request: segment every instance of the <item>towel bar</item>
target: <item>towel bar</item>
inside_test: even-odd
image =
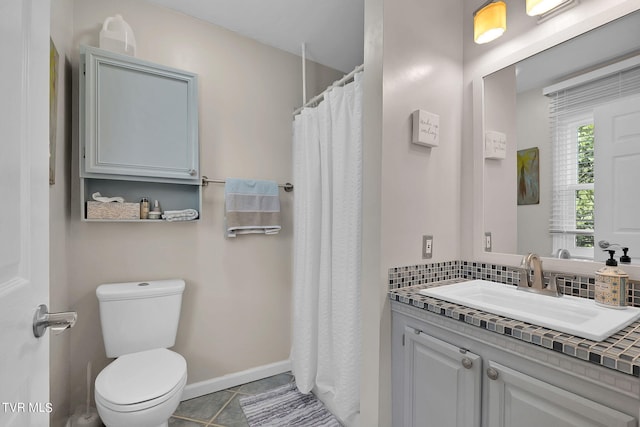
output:
[[[227,182],[224,180],[209,179],[207,176],[203,176],[202,179],[202,186],[207,187],[209,182],[210,183],[219,183],[223,184]],[[292,192],[294,188],[293,184],[292,184],[288,182],[284,184],[278,184],[278,188],[279,187],[283,188],[285,192]]]

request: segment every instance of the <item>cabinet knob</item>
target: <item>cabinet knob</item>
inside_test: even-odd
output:
[[[499,372],[494,368],[490,368],[492,367],[488,368],[486,372],[489,379],[493,380],[497,380],[499,376]]]
[[[467,357],[464,357],[461,362],[463,367],[467,369],[470,369],[473,365],[473,364],[472,360]]]
[[[189,170],[189,175],[191,176],[195,176],[197,174],[196,170],[192,169]]]

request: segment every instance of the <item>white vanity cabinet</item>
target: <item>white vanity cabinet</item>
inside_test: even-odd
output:
[[[80,46],[79,115],[81,199],[84,206],[94,192],[99,192],[104,196],[122,196],[129,202],[139,202],[142,197],[147,197],[150,201],[159,200],[163,210],[195,209],[201,211],[201,177],[199,165],[198,122],[198,91],[196,74],[157,64],[93,47]]]
[[[392,414],[394,427],[537,427],[541,426],[566,427],[636,427],[640,411],[639,379],[526,343],[519,343],[510,338],[397,302],[392,302]]]
[[[480,418],[482,361],[479,356],[428,335],[420,330],[406,325],[404,335],[404,357],[403,390],[405,398],[403,411],[405,416],[404,427],[425,425],[461,427],[479,426]]]
[[[524,427],[555,426],[596,427],[630,427],[637,426],[635,418],[566,390],[560,388],[494,362],[489,361],[487,371],[487,382],[486,405],[488,426],[503,427],[513,426]]]

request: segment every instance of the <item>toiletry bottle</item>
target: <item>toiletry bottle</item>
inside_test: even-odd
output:
[[[158,200],[155,200],[154,203],[153,209],[148,213],[148,217],[149,219],[160,220],[161,218],[162,213],[160,209],[160,205]]]
[[[629,264],[631,263],[631,259],[628,255],[628,252],[629,248],[627,247],[623,247],[622,250],[623,250],[623,254],[620,258],[620,263]]]
[[[140,219],[148,219],[149,209],[149,202],[147,198],[143,197],[140,202]]]
[[[596,304],[610,308],[616,308],[621,309],[626,308],[626,301],[627,297],[626,284],[628,277],[626,273],[617,266],[617,262],[614,258],[615,250],[608,250],[610,257],[606,262],[606,266],[596,271],[595,284],[595,293],[594,297]]]

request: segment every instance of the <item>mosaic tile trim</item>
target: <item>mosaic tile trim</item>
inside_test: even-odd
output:
[[[488,280],[513,285],[517,285],[519,281],[520,271],[511,267],[492,264],[464,261],[460,261],[460,270],[459,277],[466,279],[477,279]]]
[[[389,290],[405,287],[459,278],[488,280],[517,286],[520,276],[520,270],[515,267],[468,261],[449,261],[437,263],[389,268]],[[595,276],[581,276],[555,272],[544,271],[544,282],[548,283],[552,275],[557,277],[557,285],[563,294],[577,297],[594,299]],[[630,279],[627,283],[627,305],[640,307],[640,281]]]
[[[457,278],[435,283],[407,286],[390,290],[389,295],[390,299],[416,307],[494,332],[536,345],[634,376],[640,378],[640,321],[628,326],[600,343],[523,322],[422,295],[417,292],[425,288],[461,282],[465,278]]]
[[[421,284],[431,283],[446,280],[454,279],[459,277],[459,261],[446,261],[448,262],[433,263],[429,264],[409,266],[390,268],[388,273],[389,279],[389,288],[394,289]]]

